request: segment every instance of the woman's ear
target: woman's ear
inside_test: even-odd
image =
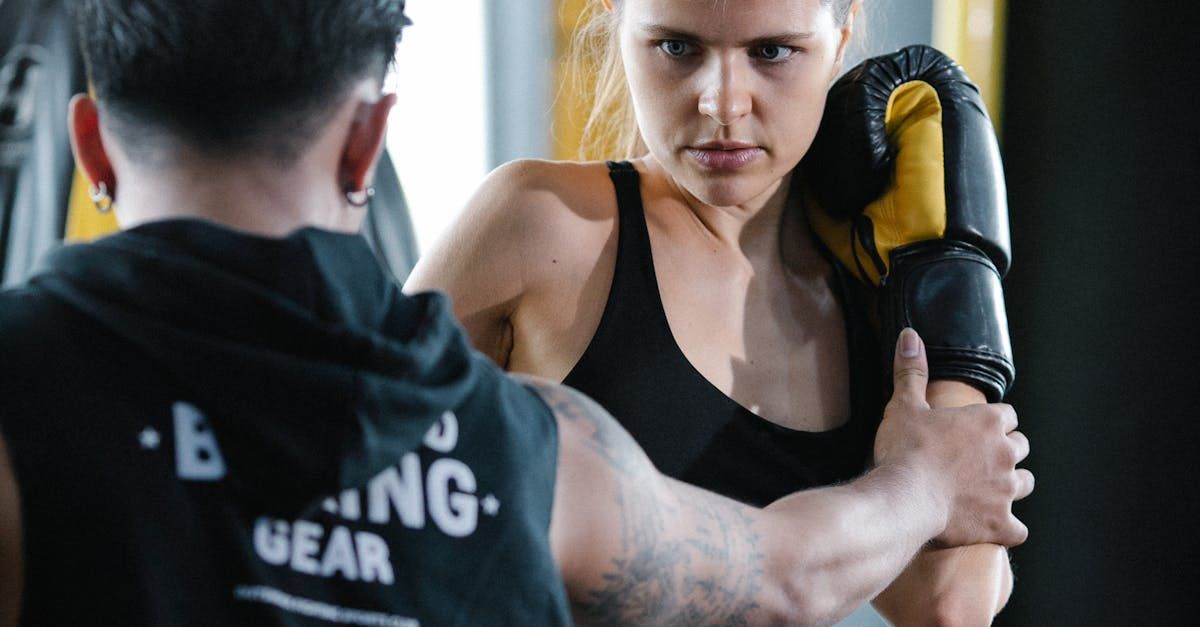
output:
[[[100,130],[99,113],[95,100],[85,94],[76,94],[69,103],[68,123],[71,146],[78,166],[94,186],[104,182],[110,195],[115,198],[117,191],[117,182],[109,156],[103,144]]]
[[[861,7],[861,0],[854,0],[851,5],[844,22],[840,29],[840,38],[833,70],[830,81],[836,80],[840,76],[845,58],[845,54],[853,35],[855,19]]]
[[[346,188],[342,191],[360,191],[369,187],[374,169],[382,150],[386,136],[388,116],[397,99],[396,94],[386,94],[373,102],[360,102],[343,149],[340,167],[341,184]]]

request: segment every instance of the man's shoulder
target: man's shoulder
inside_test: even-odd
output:
[[[0,411],[7,421],[22,413],[15,410],[26,406],[31,395],[40,395],[52,381],[60,381],[63,375],[82,363],[85,351],[90,350],[90,345],[80,339],[91,336],[81,315],[46,291],[35,287],[24,286],[0,291]]]
[[[0,290],[0,328],[7,332],[10,329],[36,327],[45,326],[45,317],[61,315],[64,305],[44,290],[34,285],[26,284],[20,286]]]
[[[0,291],[0,355],[5,355],[5,362],[15,355],[30,351],[36,351],[62,340],[68,335],[68,331],[79,328],[84,322],[84,317],[72,307],[38,286],[29,284]]]

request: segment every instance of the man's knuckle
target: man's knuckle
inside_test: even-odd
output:
[[[1006,481],[1008,488],[1008,497],[1010,501],[1015,500],[1020,493],[1025,483],[1015,471],[1008,475]]]
[[[1032,472],[1026,469],[1018,469],[1018,473],[1022,484],[1021,486],[1022,492],[1025,495],[1031,494],[1036,485],[1036,479]]]
[[[1029,532],[1028,527],[1016,520],[1015,525],[1015,529],[1013,535],[1013,540],[1012,545],[1019,545],[1024,543],[1028,538]]]
[[[996,406],[988,406],[989,410],[987,413],[987,423],[989,428],[1003,431],[1004,426],[1008,423],[1005,411],[1001,408]]]

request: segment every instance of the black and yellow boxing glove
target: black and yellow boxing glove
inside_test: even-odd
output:
[[[961,380],[977,386],[992,402],[1004,397],[1015,376],[1001,282],[1010,264],[1006,187],[995,134],[978,89],[957,63],[933,48],[913,45],[892,54],[869,59],[838,80],[830,90],[822,123],[812,146],[800,165],[804,208],[816,234],[841,263],[865,283],[878,287],[881,341],[887,355],[882,361],[890,371],[892,346],[904,326],[914,327],[926,342],[931,378]]]

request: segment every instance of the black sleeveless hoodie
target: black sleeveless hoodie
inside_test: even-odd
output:
[[[547,542],[558,446],[553,416],[532,392],[510,381],[470,348],[442,296],[405,297],[381,270],[361,237],[304,229],[280,240],[248,236],[193,219],[149,224],[90,244],[66,247],[51,257],[48,270],[22,288],[0,294],[0,427],[10,452],[21,495],[26,586],[21,609],[24,624],[196,625],[263,624],[437,625],[566,624],[566,598]]]

